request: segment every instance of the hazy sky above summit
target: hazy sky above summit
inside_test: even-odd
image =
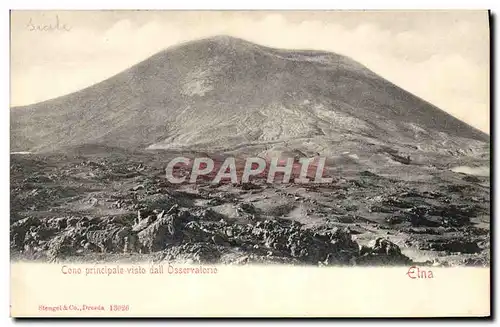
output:
[[[378,12],[374,11],[356,12],[339,11],[295,12],[228,12],[206,11],[202,12],[170,11],[12,11],[11,16],[11,106],[35,103],[79,90],[112,76],[167,47],[183,41],[221,34],[231,35],[271,47],[316,49],[331,51],[350,56],[385,78],[485,132],[489,133],[489,44],[488,13],[484,11],[445,11]],[[32,31],[35,25],[55,25],[57,21],[70,30]]]

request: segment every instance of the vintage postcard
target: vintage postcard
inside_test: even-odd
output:
[[[489,11],[164,11],[160,10],[34,11],[12,10],[11,15],[10,208],[11,317],[490,317],[490,50]]]

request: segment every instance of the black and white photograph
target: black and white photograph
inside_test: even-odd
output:
[[[10,262],[57,266],[62,275],[122,274],[120,265],[149,264],[151,274],[220,274],[224,266],[349,268],[401,267],[406,279],[433,279],[437,268],[490,268],[490,163],[490,51],[489,12],[485,10],[439,11],[172,11],[152,10],[36,11],[15,10],[11,12],[10,201]]]

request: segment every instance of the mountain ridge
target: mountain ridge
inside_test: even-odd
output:
[[[261,143],[320,137],[327,139],[338,139],[347,134],[382,140],[399,140],[410,143],[423,140],[435,144],[447,142],[450,135],[460,148],[466,140],[488,142],[489,136],[418,97],[400,88],[348,57],[326,51],[274,49],[229,36],[217,36],[183,43],[168,48],[105,80],[73,93],[31,105],[11,108],[11,151],[54,151],[65,147],[93,143],[128,148],[175,148],[198,147],[237,146],[248,143]]]

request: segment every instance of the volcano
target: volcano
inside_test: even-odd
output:
[[[321,51],[273,49],[231,37],[219,36],[173,46],[106,80],[78,92],[33,105],[11,108],[10,204],[11,260],[37,260],[49,262],[134,262],[216,264],[278,264],[328,266],[437,266],[488,266],[490,261],[490,137],[395,85],[355,61],[340,55]],[[291,167],[291,183],[282,171],[275,180],[269,162]],[[242,177],[249,166],[256,173],[247,181]],[[303,158],[313,159],[306,170],[300,163]]]
[[[467,153],[483,147],[490,137],[386,80],[350,58],[335,53],[307,50],[283,50],[266,47],[228,36],[217,36],[173,46],[108,79],[80,91],[36,104],[11,108],[11,151],[47,152],[58,151],[71,147],[93,144],[126,149],[184,149],[228,151],[255,147],[259,151],[288,151],[315,153],[362,148],[367,145],[388,146],[395,144],[411,149]]]

